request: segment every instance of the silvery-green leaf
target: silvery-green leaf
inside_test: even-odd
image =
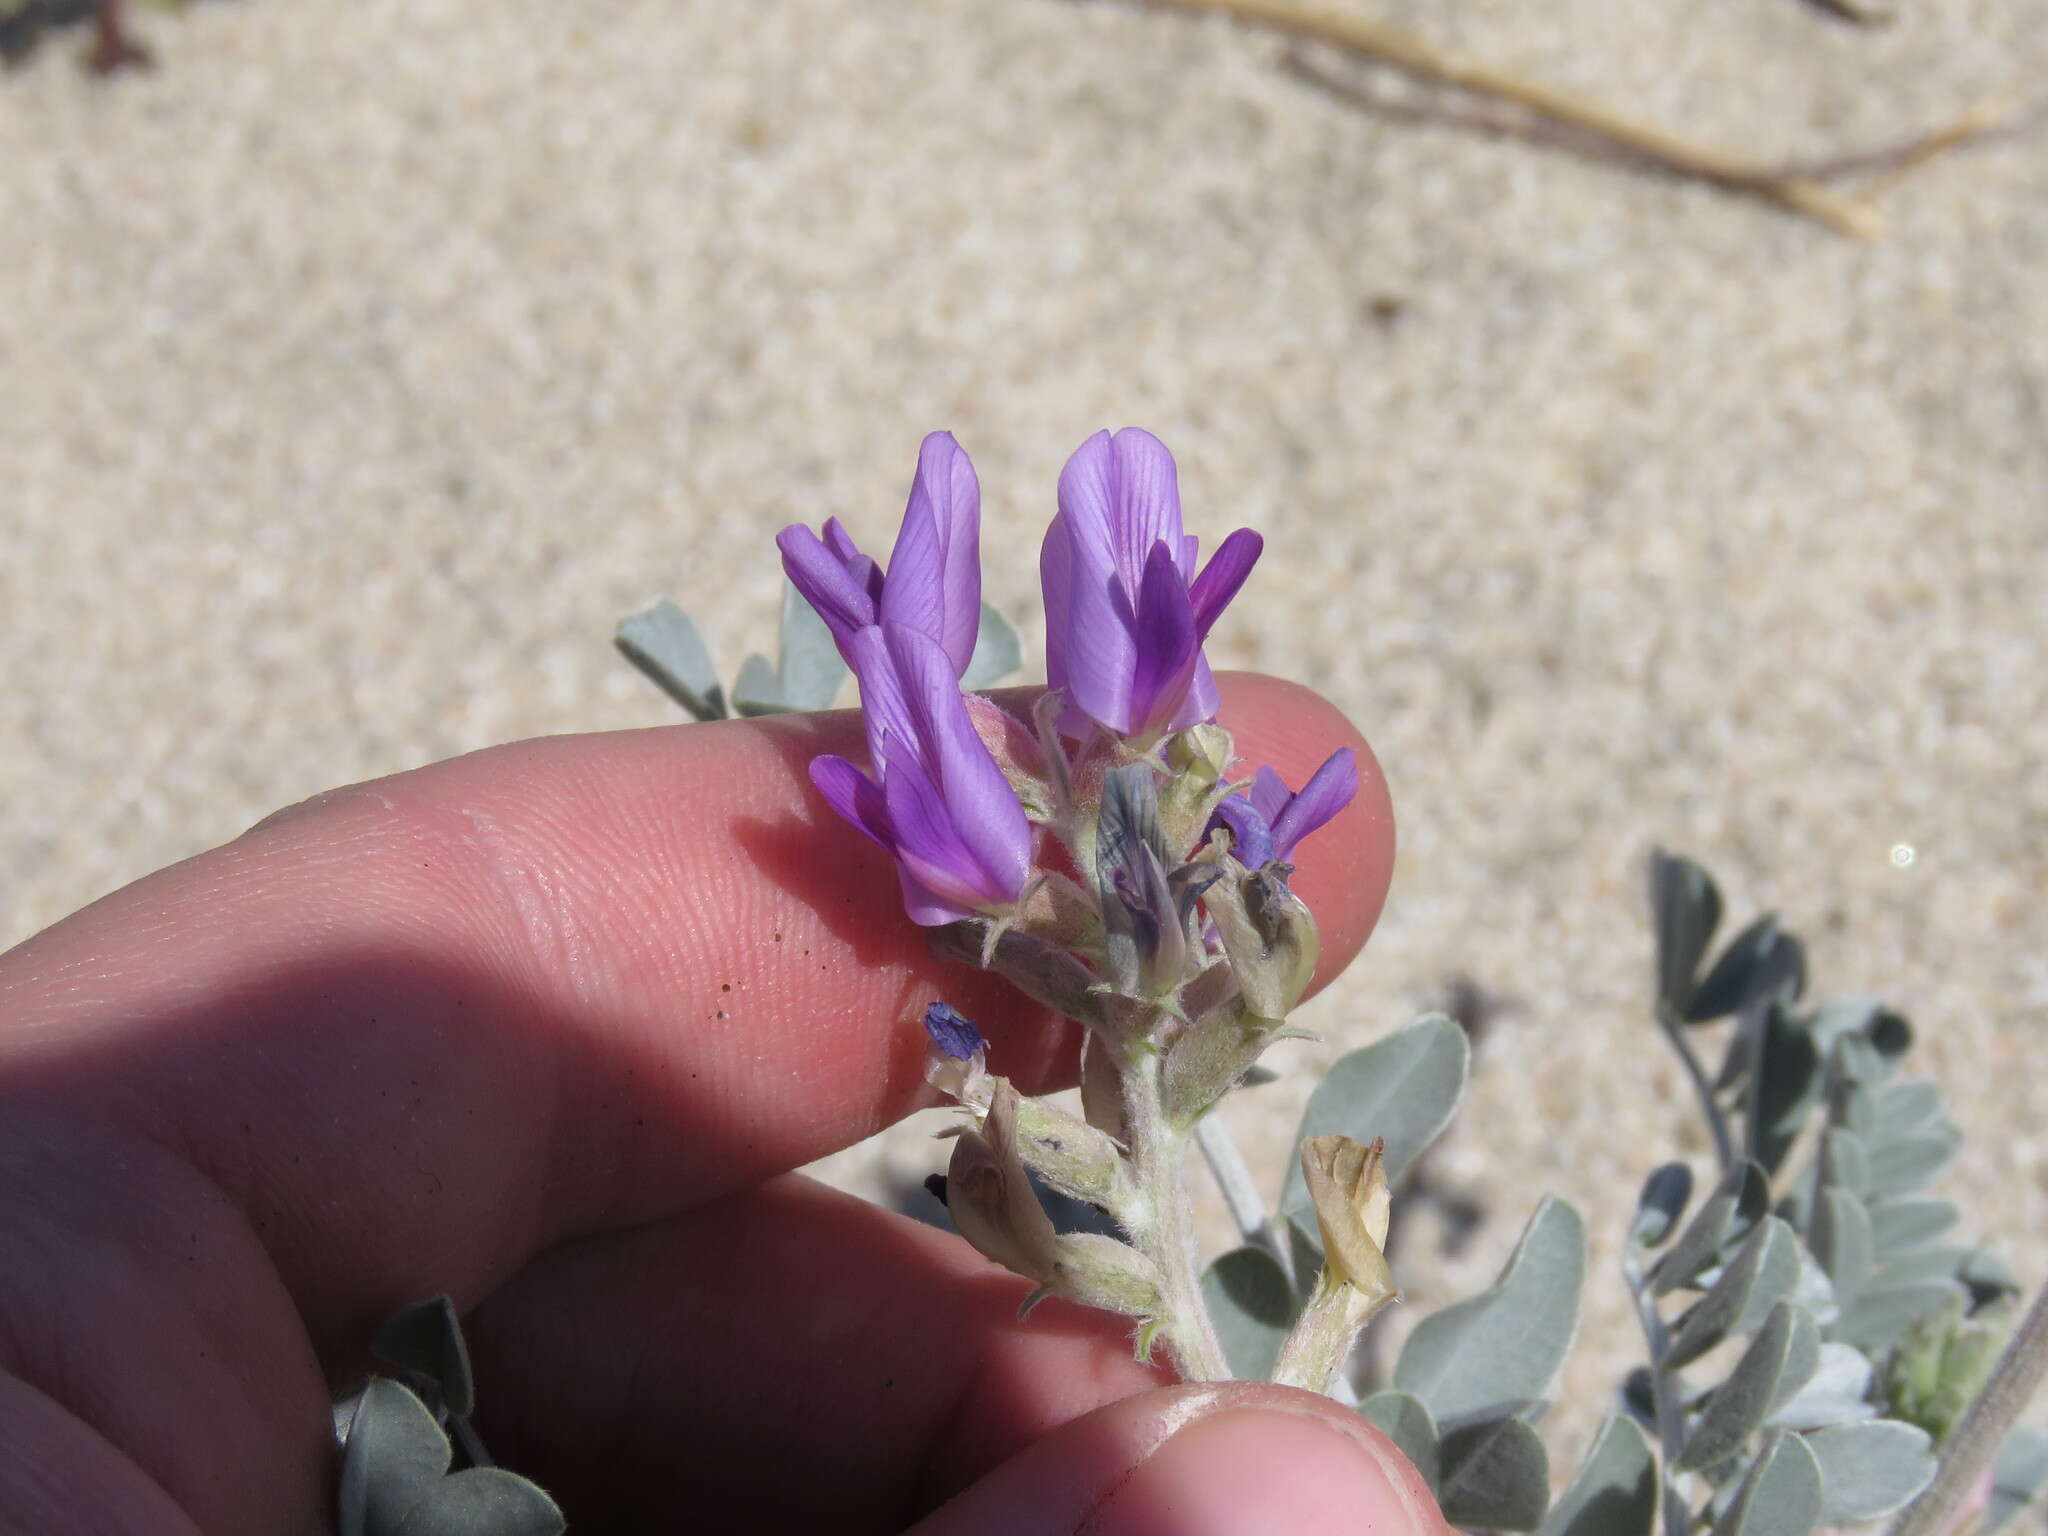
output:
[[[448,1411],[467,1417],[475,1408],[471,1366],[452,1299],[443,1294],[403,1309],[380,1326],[370,1344],[372,1355],[402,1370],[418,1372],[436,1382]]]
[[[448,1441],[430,1411],[412,1391],[393,1379],[376,1377],[366,1387],[355,1412],[343,1456],[338,1499],[340,1536],[389,1536],[406,1513],[438,1483],[452,1458]]]
[[[982,603],[974,652],[962,680],[962,688],[972,693],[984,690],[1017,669],[1021,663],[1021,643],[1014,629],[992,605]]]
[[[1263,1249],[1246,1246],[1221,1255],[1202,1277],[1202,1294],[1233,1374],[1243,1380],[1262,1381],[1268,1379],[1281,1346],[1300,1308],[1296,1295],[1279,1263]]]
[[[1768,1217],[1755,1231],[1706,1294],[1685,1314],[1658,1368],[1667,1372],[1684,1366],[1726,1339],[1752,1310],[1752,1300],[1769,1262],[1773,1267],[1772,1280],[1778,1294],[1769,1299],[1772,1305],[1790,1291],[1797,1277],[1796,1241],[1778,1217]]]
[[[779,626],[778,695],[790,710],[816,711],[830,708],[848,671],[829,627],[791,583],[784,581]]]
[[[1691,1169],[1685,1163],[1671,1162],[1656,1168],[1646,1180],[1638,1200],[1636,1212],[1629,1231],[1630,1240],[1646,1248],[1654,1248],[1663,1242],[1682,1215],[1690,1199],[1693,1180]]]
[[[1872,1224],[1874,1249],[1877,1254],[1891,1255],[1933,1241],[1955,1224],[1959,1215],[1957,1208],[1943,1200],[1926,1197],[1909,1197],[1872,1203],[1869,1208]]]
[[[1797,1137],[1808,1109],[1819,1094],[1821,1058],[1808,1031],[1784,1008],[1767,1001],[1756,1019],[1757,1064],[1750,1076],[1746,1099],[1745,1129],[1749,1156],[1768,1172],[1775,1172]]]
[[[1657,995],[1663,1005],[1681,1012],[1689,999],[1695,975],[1721,918],[1722,902],[1718,889],[1704,868],[1690,860],[1658,850],[1652,854],[1649,871],[1649,893],[1654,925],[1657,963]]]
[[[2021,1426],[2013,1430],[2004,1441],[1995,1466],[1990,1504],[1972,1536],[1994,1536],[2034,1502],[2048,1486],[2048,1429],[2032,1426]]]
[[[1844,1188],[1825,1188],[1816,1202],[1808,1238],[1812,1251],[1829,1275],[1839,1305],[1847,1312],[1862,1289],[1867,1285],[1874,1261],[1871,1219],[1862,1201]]]
[[[1585,1244],[1581,1218],[1569,1203],[1547,1196],[1536,1210],[1494,1288],[1441,1310],[1418,1322],[1401,1352],[1394,1374],[1394,1386],[1423,1400],[1439,1424],[1536,1402],[1544,1397],[1575,1333],[1585,1264]]]
[[[1771,1216],[1758,1227],[1764,1246],[1756,1283],[1752,1288],[1748,1304],[1731,1331],[1738,1336],[1753,1333],[1764,1325],[1770,1313],[1781,1300],[1797,1300],[1802,1276],[1802,1247],[1795,1232],[1780,1218]]]
[[[1281,1199],[1281,1210],[1292,1213],[1311,1209],[1299,1158],[1301,1145],[1309,1137],[1337,1132],[1368,1146],[1376,1138],[1386,1139],[1382,1169],[1391,1184],[1449,1121],[1461,1098],[1470,1059],[1465,1032],[1444,1014],[1430,1014],[1337,1061],[1312,1093],[1296,1136]]]
[[[1769,1185],[1762,1168],[1745,1160],[1729,1168],[1672,1247],[1666,1251],[1652,1271],[1652,1293],[1661,1296],[1691,1282],[1723,1261],[1724,1255],[1745,1239],[1769,1207]]]
[[[1977,1250],[1959,1246],[1933,1246],[1905,1251],[1891,1257],[1882,1258],[1872,1273],[1871,1290],[1881,1290],[1953,1279],[1960,1273],[1965,1263]]]
[[[1658,1487],[1655,1464],[1649,1441],[1639,1426],[1627,1417],[1609,1416],[1574,1479],[1543,1520],[1537,1536],[1650,1536],[1655,1519]]]
[[[1927,1282],[1884,1289],[1866,1288],[1843,1306],[1842,1314],[1832,1330],[1834,1336],[1875,1356],[1884,1354],[1921,1320],[1963,1308],[1965,1300],[1961,1286],[1954,1282]]]
[[[1876,1123],[1876,1096],[1873,1090],[1862,1083],[1845,1078],[1835,1081],[1829,1092],[1828,1116],[1831,1124],[1853,1133],[1869,1142]]]
[[[665,598],[619,622],[615,634],[615,645],[626,659],[700,721],[726,718],[727,709],[717,672],[697,628],[677,605]]]
[[[1957,1271],[1957,1278],[1969,1293],[1968,1310],[1971,1315],[2000,1300],[2018,1294],[2020,1287],[2017,1278],[2002,1255],[1988,1248],[1979,1248],[1968,1257]]]
[[[1426,1407],[1416,1398],[1403,1392],[1388,1390],[1369,1395],[1358,1407],[1358,1412],[1384,1432],[1416,1468],[1435,1495],[1440,1482],[1439,1435],[1437,1425]]]
[[[1804,1379],[1793,1379],[1797,1370],[1810,1376],[1819,1359],[1819,1332],[1810,1315],[1790,1302],[1781,1301],[1774,1307],[1763,1327],[1756,1333],[1725,1380],[1709,1395],[1705,1408],[1687,1437],[1676,1463],[1678,1470],[1692,1470],[1715,1465],[1738,1454],[1747,1440],[1765,1421],[1775,1404],[1792,1397]]]
[[[1876,1417],[1878,1409],[1869,1399],[1876,1372],[1869,1359],[1851,1345],[1831,1341],[1820,1344],[1818,1364],[1800,1391],[1770,1414],[1770,1422],[1799,1430]]]
[[[1903,1506],[1930,1481],[1936,1466],[1927,1432],[1899,1421],[1882,1419],[1815,1430],[1804,1436],[1822,1471],[1825,1520],[1833,1525],[1873,1520]]]
[[[1795,1000],[1804,986],[1805,966],[1803,947],[1796,937],[1780,928],[1774,915],[1757,918],[1727,944],[1693,994],[1681,1015],[1687,1023],[1705,1022],[1732,1014],[1754,1001],[1767,997]]]
[[[1879,1140],[1895,1139],[1930,1126],[1944,1117],[1939,1085],[1929,1079],[1910,1079],[1886,1085],[1877,1093],[1872,1135]]]
[[[1240,1077],[1235,1086],[1237,1091],[1266,1085],[1278,1080],[1282,1074],[1270,1067],[1255,1063]]]
[[[1961,1136],[1951,1127],[1944,1126],[1935,1130],[1889,1141],[1873,1149],[1869,1161],[1870,1188],[1888,1194],[1901,1194],[1917,1190],[1930,1181],[1952,1161],[1961,1144]]]
[[[749,654],[743,662],[734,686],[733,706],[738,715],[752,717],[788,712],[792,706],[783,699],[775,670],[765,657],[758,654]]]
[[[1543,1520],[1549,1497],[1547,1452],[1534,1430],[1520,1418],[1512,1416],[1471,1424],[1444,1434],[1439,1451],[1441,1474],[1439,1499],[1445,1519],[1461,1529],[1487,1531],[1533,1531]]]
[[[1823,1135],[1820,1156],[1820,1180],[1823,1187],[1839,1189],[1860,1197],[1871,1189],[1869,1150],[1861,1138],[1847,1129],[1830,1127]]]
[[[1799,1273],[1791,1298],[1810,1312],[1825,1331],[1839,1316],[1840,1311],[1831,1281],[1809,1248],[1803,1242],[1798,1249]]]
[[[1808,1536],[1820,1523],[1824,1511],[1822,1471],[1816,1457],[1799,1436],[1778,1430],[1766,1441],[1725,1510],[1714,1523],[1711,1536]]]
[[[391,1536],[557,1536],[566,1529],[565,1519],[553,1500],[534,1483],[501,1468],[474,1468],[444,1478],[391,1529]]]

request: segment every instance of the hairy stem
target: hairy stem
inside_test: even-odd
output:
[[[2048,1371],[2048,1285],[2043,1285],[1986,1383],[1952,1433],[1933,1481],[1899,1518],[1888,1536],[1941,1536],[1953,1529],[1964,1504],[1993,1465],[2008,1432],[2035,1395]]]
[[[1390,1294],[1371,1299],[1325,1273],[1308,1303],[1290,1331],[1277,1358],[1272,1377],[1275,1382],[1335,1397],[1343,1390],[1343,1373],[1359,1332],[1377,1311],[1395,1298]]]
[[[1161,1307],[1157,1334],[1183,1381],[1230,1380],[1230,1372],[1201,1295],[1190,1206],[1183,1180],[1187,1135],[1172,1126],[1163,1108],[1163,1059],[1155,1052],[1139,1047],[1129,1051],[1121,1064],[1124,1089],[1126,1139],[1131,1151],[1131,1170],[1140,1195],[1141,1218],[1131,1236],[1136,1247],[1154,1264],[1161,1278]]]

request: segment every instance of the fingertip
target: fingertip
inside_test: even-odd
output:
[[[1447,1528],[1419,1473],[1374,1426],[1326,1398],[1265,1384],[1230,1383],[1163,1389],[1134,1396],[1080,1418],[1003,1465],[914,1528],[913,1536],[1017,1536],[1055,1530],[1086,1530],[1093,1536],[1317,1536],[1365,1532],[1378,1536],[1445,1536]]]

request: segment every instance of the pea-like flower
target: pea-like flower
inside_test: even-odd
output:
[[[826,623],[849,666],[855,665],[851,641],[863,628],[895,622],[924,633],[940,644],[956,678],[964,675],[974,651],[980,615],[979,484],[970,459],[949,431],[931,433],[922,441],[917,469],[886,575],[872,558],[862,553],[836,517],[825,522],[822,536],[801,525],[788,526],[776,537],[788,578]]]
[[[1117,433],[1099,432],[1077,450],[1061,472],[1056,515],[1041,549],[1041,576],[1047,623],[1047,684],[1067,694],[1070,722],[1085,716],[1126,737],[1143,741],[1214,718],[1219,696],[1201,648],[1217,618],[1240,588],[1262,550],[1262,538],[1249,528],[1232,533],[1197,575],[1197,539],[1184,533],[1174,460],[1163,444],[1147,432],[1130,427]]]
[[[1299,792],[1290,792],[1281,776],[1269,766],[1260,767],[1246,795],[1231,794],[1220,802],[1207,830],[1222,826],[1231,832],[1234,857],[1250,869],[1275,861],[1288,862],[1296,844],[1329,821],[1355,797],[1358,786],[1355,752],[1344,747],[1325,760]]]
[[[823,754],[810,764],[811,779],[839,815],[890,852],[896,861],[907,913],[918,925],[936,926],[1013,907],[1028,881],[1033,861],[1033,832],[1018,797],[975,729],[947,652],[933,635],[903,623],[885,622],[855,630],[846,649],[859,682],[873,779],[842,757]]]

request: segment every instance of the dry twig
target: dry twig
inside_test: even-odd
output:
[[[1193,13],[1217,13],[1306,42],[1326,45],[1360,58],[1388,65],[1416,78],[1506,102],[1551,123],[1594,138],[1673,173],[1769,201],[1857,239],[1874,239],[1883,225],[1869,202],[1828,189],[1814,170],[1759,165],[1700,144],[1597,103],[1443,51],[1402,29],[1289,0],[1144,0],[1155,7]],[[2007,125],[2005,116],[1986,105],[1951,124],[1874,154],[1850,157],[1825,168],[1831,173],[1880,164],[1901,175],[1964,143],[1985,137]],[[1289,61],[1327,86],[1343,88],[1322,71],[1309,68],[1297,55]]]

